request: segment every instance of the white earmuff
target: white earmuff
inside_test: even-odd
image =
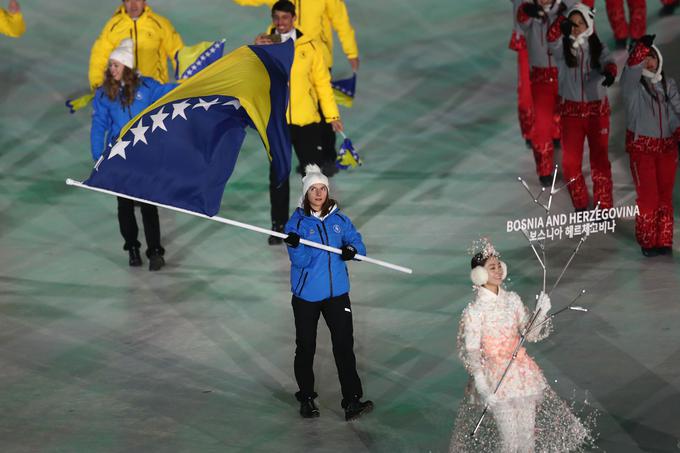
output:
[[[474,285],[481,286],[488,282],[488,271],[482,266],[476,266],[471,270],[470,277]]]
[[[471,270],[470,277],[474,285],[478,286],[482,286],[488,282],[488,271],[482,266],[477,266]],[[499,261],[502,269],[502,280],[505,280],[507,276],[507,266],[505,262]]]

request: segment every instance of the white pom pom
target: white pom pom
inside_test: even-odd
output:
[[[481,286],[488,282],[488,272],[483,266],[477,266],[471,270],[470,277],[474,285]]]
[[[315,164],[307,164],[305,168],[305,174],[308,175],[311,173],[321,173],[321,170],[319,166]]]

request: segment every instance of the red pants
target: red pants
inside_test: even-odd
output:
[[[528,52],[525,46],[517,50],[518,74],[518,113],[521,133],[525,140],[531,138],[532,126],[534,120],[534,116],[530,78],[530,69],[528,57]]]
[[[609,114],[594,116],[562,116],[562,164],[564,181],[575,179],[568,187],[572,202],[575,209],[588,209],[589,196],[582,170],[582,163],[584,148],[584,139],[588,140],[594,203],[600,202],[601,209],[613,207],[611,168],[608,153]]]
[[[554,151],[553,138],[559,138],[560,130],[560,116],[557,109],[558,101],[558,78],[557,68],[541,68],[531,67],[531,95],[533,100],[534,120],[531,138],[533,152],[538,176],[545,176],[553,174],[553,157]]]
[[[646,0],[627,0],[630,20],[627,24],[624,8],[623,0],[606,0],[606,8],[608,17],[616,40],[626,39],[629,37],[636,40],[646,33]]]
[[[671,139],[661,139],[642,136],[635,138],[629,130],[626,136],[626,148],[629,153],[631,170],[637,194],[637,203],[640,213],[636,218],[636,239],[642,248],[667,247],[672,246],[674,221],[673,216],[673,189],[678,160],[675,141]]]

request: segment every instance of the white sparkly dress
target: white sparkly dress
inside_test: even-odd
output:
[[[460,405],[450,446],[450,452],[508,452],[515,453],[546,452],[562,452],[580,450],[591,438],[589,432],[566,404],[550,389],[541,370],[522,346],[519,351],[495,396],[496,400],[474,438],[470,436],[483,409],[484,403],[477,390],[480,386],[475,379],[483,379],[482,388],[495,389],[520,339],[520,333],[532,316],[517,294],[500,289],[498,295],[483,287],[477,287],[476,299],[467,306],[462,315],[458,337],[459,355],[471,377]],[[552,321],[547,321],[541,328],[531,331],[525,339],[530,342],[540,341],[549,335]],[[546,313],[541,312],[533,325],[538,326],[546,317]]]

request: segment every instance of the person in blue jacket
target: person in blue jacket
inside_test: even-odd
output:
[[[295,376],[299,387],[296,397],[300,404],[300,414],[305,418],[319,417],[319,411],[313,400],[318,396],[314,389],[313,363],[315,352],[318,319],[322,313],[330,331],[334,356],[338,372],[343,399],[341,405],[345,411],[345,419],[349,421],[373,409],[373,402],[360,400],[363,395],[362,386],[356,368],[356,360],[353,350],[353,334],[352,311],[349,295],[349,273],[345,262],[354,258],[357,253],[364,255],[366,251],[361,236],[348,217],[340,212],[336,202],[329,197],[329,186],[328,179],[317,165],[306,165],[301,202],[287,223],[284,230],[288,235],[285,240],[291,263],[291,277],[292,303],[296,332],[296,347],[294,363]],[[342,249],[342,255],[300,244],[300,238]]]
[[[133,41],[125,38],[110,55],[108,68],[105,73],[105,81],[97,90],[94,97],[91,131],[91,151],[93,159],[97,161],[102,157],[106,144],[115,140],[123,127],[135,116],[175,87],[177,84],[162,84],[151,78],[140,76],[134,69]],[[129,265],[134,267],[142,265],[137,225],[134,212],[134,202],[126,198],[118,197],[118,218],[120,230],[125,242],[124,248],[129,254]],[[165,251],[161,244],[158,211],[154,205],[140,204],[147,246],[146,254],[149,259],[149,270],[153,271],[160,270],[165,263],[163,256]]]

